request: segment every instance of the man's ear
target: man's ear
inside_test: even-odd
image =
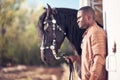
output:
[[[90,19],[90,17],[86,14],[84,17],[86,21],[89,21]]]
[[[88,14],[87,15],[87,19],[90,20],[92,19],[92,15]]]
[[[88,14],[90,15],[87,15],[87,17],[86,21],[90,27],[91,24],[92,26],[93,20],[93,19],[92,15]]]

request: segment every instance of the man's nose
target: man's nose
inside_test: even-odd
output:
[[[77,23],[79,23],[79,19],[78,18]]]

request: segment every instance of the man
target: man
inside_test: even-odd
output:
[[[90,7],[89,6],[85,6],[85,7],[80,8],[77,14],[77,22],[79,26],[79,28],[84,29],[86,29],[85,33],[83,35],[83,40],[81,46],[82,50],[81,61],[81,79],[84,80],[107,80],[105,66],[106,50],[106,35],[105,31],[96,24],[95,19],[95,14],[94,10]]]

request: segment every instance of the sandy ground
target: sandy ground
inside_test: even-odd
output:
[[[0,68],[0,80],[63,80],[66,78],[63,79],[63,76],[65,73],[66,72],[65,69],[58,67],[60,68],[50,68],[35,66],[30,66],[20,65],[12,67]],[[67,72],[66,75],[68,75]]]

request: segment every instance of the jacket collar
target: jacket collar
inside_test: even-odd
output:
[[[93,25],[88,27],[84,33],[83,32],[82,38],[84,38],[84,37],[88,32],[90,29],[96,25],[98,24],[94,23]]]

